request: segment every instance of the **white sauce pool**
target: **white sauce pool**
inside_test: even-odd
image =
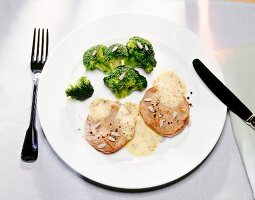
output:
[[[131,103],[126,103],[125,105],[135,118],[136,119],[135,134],[135,135],[131,141],[125,146],[130,153],[137,156],[146,156],[154,152],[156,149],[160,141],[161,136],[154,131],[149,127],[146,125],[139,112],[139,106],[135,104]]]

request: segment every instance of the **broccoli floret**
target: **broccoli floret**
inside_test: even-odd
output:
[[[94,89],[90,82],[90,80],[88,80],[86,76],[82,76],[81,78],[77,80],[76,84],[72,85],[69,85],[69,86],[65,91],[67,97],[69,96],[73,99],[81,101],[83,101],[87,99],[93,95]]]
[[[83,57],[83,63],[85,67],[88,71],[92,71],[96,69],[98,69],[104,72],[105,73],[110,71],[111,70],[105,63],[105,51],[107,47],[103,45],[99,44],[101,45],[94,46],[84,52]]]
[[[109,74],[104,79],[104,84],[110,88],[113,92],[117,98],[122,98],[127,96],[133,92],[134,91],[143,91],[147,86],[147,81],[145,77],[139,74],[140,73],[133,68],[134,67],[128,66],[118,66],[114,71]]]
[[[121,44],[117,43],[108,47],[105,52],[106,64],[113,70],[117,67],[125,64],[127,60],[129,55],[128,56],[128,52],[127,47]]]
[[[128,50],[129,55],[129,59],[127,63],[129,65],[135,67],[139,67],[143,68],[146,73],[150,73],[156,66],[157,63],[155,59],[155,53],[153,49],[152,44],[147,40],[137,36],[130,38],[126,45]]]

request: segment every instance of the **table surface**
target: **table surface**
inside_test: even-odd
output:
[[[40,0],[36,1],[26,0],[22,1],[14,0],[2,1],[0,3],[0,89],[1,93],[0,104],[1,111],[0,116],[0,200],[24,199],[29,200],[50,199],[109,199],[113,200],[128,199],[183,199],[187,200],[191,199],[238,200],[249,200],[253,199],[252,193],[233,134],[230,120],[228,116],[221,136],[215,148],[204,162],[194,171],[185,178],[166,187],[155,191],[139,193],[124,193],[107,190],[86,182],[83,177],[68,167],[56,154],[47,141],[41,130],[39,132],[39,159],[33,163],[23,163],[20,159],[20,154],[26,129],[29,123],[32,87],[32,82],[29,65],[33,27],[47,27],[50,31],[50,50],[71,30],[89,19],[114,12],[129,11],[146,12],[156,15],[162,16],[184,25],[197,34],[207,45],[212,51],[235,47],[255,41],[255,4],[223,1],[180,1],[158,0],[131,0],[127,1],[121,0],[68,0],[62,1]]]

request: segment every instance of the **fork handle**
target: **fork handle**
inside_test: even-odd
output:
[[[36,77],[34,80],[33,95],[32,106],[31,110],[30,123],[28,129],[27,129],[25,137],[21,154],[21,158],[22,160],[27,162],[31,162],[36,160],[38,156],[38,143],[36,125],[36,113],[37,95],[37,91],[39,79]]]

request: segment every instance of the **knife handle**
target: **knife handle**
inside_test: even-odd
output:
[[[245,119],[246,124],[247,124],[253,128],[254,130],[255,128],[255,116],[253,115],[251,115],[246,121]]]

